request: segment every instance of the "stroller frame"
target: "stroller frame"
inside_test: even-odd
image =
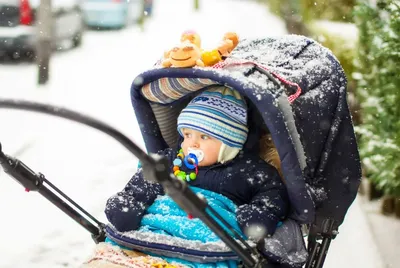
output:
[[[319,268],[323,266],[331,241],[338,233],[338,228],[343,221],[347,210],[356,196],[361,177],[361,169],[356,140],[346,97],[347,80],[340,64],[331,52],[311,39],[299,36],[286,36],[279,38],[272,37],[243,41],[223,63],[229,64],[217,67],[221,70],[189,68],[154,68],[141,74],[133,82],[131,89],[131,100],[134,107],[138,123],[158,121],[150,102],[164,104],[175,100],[159,90],[160,79],[168,83],[167,90],[172,90],[176,87],[184,92],[200,90],[211,84],[221,84],[235,89],[247,97],[254,106],[262,100],[264,105],[270,109],[258,115],[271,133],[282,161],[282,167],[285,178],[289,183],[287,187],[294,211],[290,216],[300,224],[304,224],[309,228],[307,249],[309,253],[305,268]],[[284,265],[272,264],[238,237],[239,243],[230,236],[236,234],[227,226],[229,233],[220,226],[226,225],[218,215],[214,215],[223,225],[218,224],[205,210],[210,211],[206,202],[200,198],[184,183],[175,178],[168,170],[167,158],[147,154],[128,138],[115,129],[100,121],[74,111],[49,105],[26,101],[0,99],[0,108],[19,109],[53,115],[84,124],[108,134],[119,142],[139,159],[146,179],[161,184],[167,194],[187,213],[202,220],[229,247],[236,253],[246,267],[280,267]],[[105,225],[97,220],[52,184],[41,173],[36,173],[19,160],[2,153],[0,144],[0,164],[8,174],[28,190],[38,192],[91,233],[93,240],[97,243],[104,241],[106,236]],[[168,145],[158,124],[150,124],[151,128],[140,128],[149,153],[156,152]],[[201,79],[195,88],[184,87],[175,79]],[[239,68],[234,64],[236,60],[246,65]],[[255,94],[250,93],[252,89],[261,91]],[[275,77],[286,86],[282,88]],[[293,85],[301,90],[294,92]],[[237,74],[246,80],[239,80]],[[144,89],[150,94],[146,96]],[[307,130],[316,128],[314,132]]]
[[[244,240],[237,236],[242,245],[235,240],[206,212],[207,204],[205,200],[200,198],[187,187],[186,183],[174,178],[168,170],[168,163],[164,157],[148,155],[126,136],[114,128],[98,120],[62,107],[57,107],[50,105],[27,101],[0,99],[0,108],[16,109],[37,112],[60,117],[87,125],[105,133],[118,141],[140,161],[147,180],[160,183],[168,194],[185,212],[200,219],[226,243],[240,258],[246,267],[270,267],[266,259],[248,245]],[[35,172],[21,161],[5,154],[0,143],[0,164],[4,170],[28,191],[34,191],[40,194],[88,231],[96,244],[102,242],[106,239],[105,224],[99,221],[80,206],[49,181],[43,174]],[[334,220],[324,218],[322,226],[311,226],[308,238],[308,248],[309,256],[305,268],[322,268],[331,242],[338,233],[334,226]],[[218,215],[214,213],[222,223],[226,224]],[[56,193],[63,196],[62,200]],[[269,79],[275,79],[271,75]],[[227,227],[232,231],[234,229]]]

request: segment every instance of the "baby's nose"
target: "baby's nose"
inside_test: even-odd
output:
[[[195,148],[199,148],[199,143],[197,141],[193,141],[192,146],[191,147]]]

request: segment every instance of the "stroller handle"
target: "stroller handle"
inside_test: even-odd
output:
[[[0,108],[4,108],[31,111],[59,117],[80,123],[91,127],[96,129],[109,135],[115,139],[120,143],[140,160],[142,164],[149,164],[153,163],[152,159],[148,155],[126,136],[114,128],[92,117],[64,108],[46,104],[35,102],[23,100],[0,99]]]
[[[97,220],[83,209],[46,179],[43,174],[37,174],[21,161],[15,158],[8,156],[3,153],[1,143],[0,144],[0,165],[4,170],[8,174],[24,187],[26,192],[34,191],[39,193],[78,223],[92,234],[92,239],[97,243],[101,242],[105,240],[105,225]],[[82,213],[98,225],[96,226],[82,215]],[[56,192],[64,198],[64,200],[54,193]],[[69,201],[70,204],[67,203],[63,200]],[[70,206],[71,203],[74,207]]]
[[[144,176],[147,180],[160,183],[173,200],[187,213],[199,218],[225,242],[239,257],[243,262],[246,267],[268,267],[268,262],[256,251],[248,251],[225,231],[217,221],[206,212],[207,205],[206,201],[197,196],[190,188],[181,181],[173,177],[168,170],[168,162],[166,158],[156,155],[149,155],[126,136],[114,128],[96,119],[68,109],[36,102],[22,100],[0,99],[0,108],[5,108],[32,111],[51,115],[71,120],[89,126],[107,134],[114,138],[139,159],[142,165]],[[104,223],[97,227],[84,218],[75,210],[46,188],[43,184],[44,176],[39,176],[32,171],[24,164],[16,159],[14,164],[11,158],[0,151],[0,163],[9,174],[25,187],[37,190],[50,201],[74,219],[84,227],[91,233],[94,240],[99,239],[104,242]],[[242,243],[246,248],[251,248],[243,240]],[[16,165],[17,169],[12,167]],[[57,188],[56,191],[61,192]]]

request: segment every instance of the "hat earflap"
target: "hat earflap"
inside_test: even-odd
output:
[[[229,146],[224,143],[222,143],[219,151],[218,160],[219,163],[223,164],[235,158],[240,151],[240,149],[238,148],[234,148]]]

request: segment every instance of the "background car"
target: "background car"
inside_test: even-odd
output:
[[[32,56],[35,51],[37,36],[37,17],[40,0],[0,0],[0,56],[11,53],[14,57],[18,57],[22,55]],[[64,48],[68,42],[73,47],[80,46],[85,27],[83,19],[83,14],[81,10],[79,0],[52,0],[52,8],[54,33],[52,37],[52,47],[56,49]]]
[[[91,27],[114,28],[122,28],[127,26],[138,21],[141,15],[143,8],[143,0],[84,0],[82,6],[84,13],[85,21],[87,25]]]
[[[144,9],[146,13],[146,16],[150,16],[152,15],[153,5],[153,0],[144,0],[145,2],[145,7]]]

